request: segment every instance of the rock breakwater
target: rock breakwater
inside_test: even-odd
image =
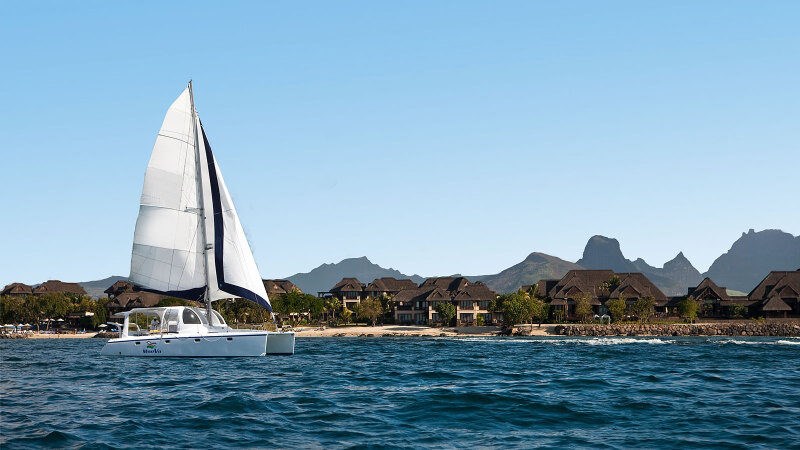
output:
[[[754,322],[691,324],[618,324],[600,325],[596,324],[582,325],[559,325],[554,328],[555,334],[569,336],[718,336],[800,336],[800,320],[790,322]]]

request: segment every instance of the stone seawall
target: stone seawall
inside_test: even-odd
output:
[[[749,322],[694,324],[622,324],[596,325],[557,325],[554,330],[555,334],[569,336],[717,336],[800,336],[800,320],[790,322]]]

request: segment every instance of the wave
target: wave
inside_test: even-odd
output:
[[[581,338],[547,337],[449,337],[434,338],[445,340],[456,340],[460,342],[477,342],[503,344],[543,344],[560,345],[571,344],[594,345],[616,345],[639,344],[648,344],[652,345],[671,344],[677,342],[672,339],[666,339],[646,337],[610,337],[585,337]]]
[[[712,341],[719,344],[742,345],[783,345],[796,346],[800,345],[800,340],[794,340],[782,339],[774,341],[758,340],[751,340],[729,339],[723,339],[725,340]]]

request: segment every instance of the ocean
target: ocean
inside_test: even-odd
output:
[[[0,448],[55,448],[198,448],[221,447],[274,448],[368,447],[381,448],[723,448],[800,448],[800,338],[674,338],[405,338],[298,338],[295,356],[239,359],[180,359],[100,357],[101,339],[43,340],[0,340]]]

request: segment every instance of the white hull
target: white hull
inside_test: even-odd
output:
[[[256,331],[242,331],[240,332],[224,332],[209,334],[176,334],[172,333],[154,334],[143,336],[130,336],[109,340],[102,350],[100,355],[115,356],[162,357],[252,357],[270,355],[292,355],[294,351],[295,337],[294,333],[283,333]]]

